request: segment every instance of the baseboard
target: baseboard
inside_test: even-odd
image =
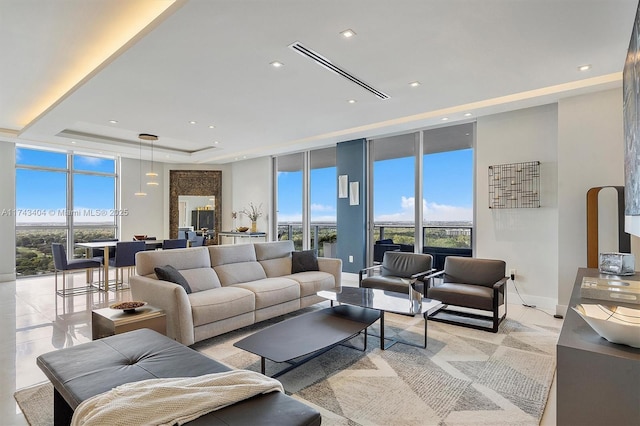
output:
[[[539,308],[557,312],[557,299],[546,297],[531,295],[520,292],[520,296],[516,291],[509,288],[507,292],[507,299],[509,304],[521,304],[534,305]]]

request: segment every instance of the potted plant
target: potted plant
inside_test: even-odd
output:
[[[262,209],[262,203],[257,206],[250,202],[249,208],[245,208],[239,212],[247,216],[251,222],[251,232],[257,232],[257,219],[263,215]]]

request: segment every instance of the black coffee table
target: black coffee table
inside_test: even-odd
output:
[[[378,320],[381,316],[380,311],[356,306],[342,305],[324,309],[295,317],[270,326],[234,343],[234,346],[260,356],[261,360],[261,373],[265,375],[265,359],[280,363],[284,362],[291,364],[271,377],[277,377],[342,343],[354,337],[364,330],[364,351],[367,346],[367,337],[366,328]]]
[[[427,348],[427,316],[442,308],[444,305],[439,301],[434,299],[424,298],[420,294],[421,304],[415,299],[411,299],[408,294],[370,288],[352,287],[345,287],[343,286],[340,291],[327,290],[317,292],[317,295],[325,298],[339,303],[378,310],[380,313],[380,346],[382,350],[387,349],[396,343],[401,343],[413,346]],[[385,345],[384,326],[384,312],[389,312],[404,315],[422,315],[424,319],[424,345],[420,346],[412,343],[396,339],[387,339],[391,341]]]

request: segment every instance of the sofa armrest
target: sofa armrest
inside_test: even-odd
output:
[[[167,336],[187,346],[195,343],[194,329],[191,305],[185,290],[182,286],[169,282],[142,276],[131,276],[129,280],[133,300],[139,300],[147,302],[151,305],[164,310],[167,322]]]
[[[334,276],[336,290],[341,288],[342,259],[318,257],[318,266],[320,271],[329,273]]]

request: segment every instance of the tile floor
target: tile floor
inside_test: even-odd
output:
[[[0,283],[0,314],[2,319],[0,331],[0,361],[4,367],[0,371],[0,425],[27,425],[13,397],[14,390],[46,381],[46,377],[35,364],[35,360],[38,355],[61,348],[73,346],[91,340],[91,330],[90,317],[91,310],[101,308],[119,301],[130,300],[130,295],[128,291],[94,293],[72,297],[63,298],[54,295],[54,276],[44,276],[33,278],[24,278],[16,281]],[[553,318],[551,314],[524,307],[518,304],[508,306],[509,317],[523,323],[532,322],[560,327],[562,321]],[[555,425],[556,400],[555,379],[541,424],[546,426]],[[85,275],[81,273],[67,276],[67,285],[82,285]],[[357,285],[357,279],[345,273],[344,285]]]

